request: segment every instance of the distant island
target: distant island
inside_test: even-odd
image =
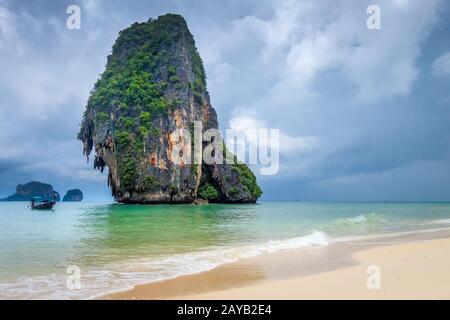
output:
[[[81,202],[83,199],[83,194],[81,190],[78,189],[68,190],[67,192],[63,198],[63,202]]]
[[[55,199],[57,202],[61,201],[60,194],[53,189],[52,185],[35,181],[24,184],[19,184],[16,188],[16,192],[12,195],[6,198],[0,200],[1,201],[30,201],[34,197],[38,197]],[[83,194],[81,190],[77,189],[68,190],[63,199],[63,202],[79,202],[83,200]]]
[[[25,184],[19,184],[16,188],[16,193],[4,199],[1,199],[0,201],[29,201],[33,197],[53,198],[57,201],[60,201],[60,196],[58,192],[54,191],[53,187],[49,184],[38,182],[33,181]]]
[[[106,166],[109,170],[108,183],[117,202],[126,203],[198,203],[200,199],[204,201],[224,203],[255,203],[262,193],[251,170],[244,163],[209,164],[203,163],[195,164],[172,161],[174,145],[181,139],[173,133],[190,131],[192,137],[194,122],[201,123],[202,133],[210,129],[218,129],[218,121],[216,113],[210,102],[203,63],[183,16],[167,14],[143,23],[136,23],[121,32],[113,47],[112,53],[107,59],[106,69],[94,86],[88,101],[78,137],[84,144],[83,152],[87,157],[95,150],[94,168],[103,171]]]

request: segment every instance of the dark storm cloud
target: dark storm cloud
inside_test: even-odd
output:
[[[450,194],[442,190],[449,179],[450,103],[445,58],[450,49],[449,5],[444,1],[379,1],[382,11],[382,30],[370,33],[365,25],[367,1],[256,0],[240,1],[182,0],[140,1],[96,0],[74,1],[24,1],[0,0],[0,196],[11,193],[17,183],[42,179],[54,184],[58,191],[79,186],[89,191],[87,198],[109,197],[104,177],[94,172],[81,153],[82,146],[76,137],[84,106],[95,81],[104,68],[107,56],[119,31],[133,23],[169,12],[179,13],[185,16],[205,63],[210,94],[223,128],[245,128],[249,126],[279,128],[281,133],[281,168],[278,176],[260,177],[267,199],[335,200],[365,199],[382,200],[389,198],[415,200],[450,199]],[[65,26],[67,5],[78,4],[82,10],[82,29],[70,32]]]

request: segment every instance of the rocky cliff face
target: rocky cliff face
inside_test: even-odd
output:
[[[73,190],[66,191],[68,192],[64,195],[63,200],[63,202],[81,202],[83,199],[83,194],[81,190],[77,189],[73,189]]]
[[[48,184],[37,182],[30,182],[25,184],[19,184],[16,189],[16,193],[2,200],[3,201],[29,201],[32,197],[55,198],[56,201],[60,201],[60,196],[58,192],[54,191],[52,186]]]
[[[193,164],[174,161],[172,152],[175,145],[185,138],[180,130],[192,130],[194,121],[202,122],[203,130],[218,128],[217,114],[211,105],[206,86],[206,79],[202,61],[195,46],[194,40],[182,16],[168,14],[144,23],[136,23],[121,32],[107,61],[106,69],[95,85],[88,102],[78,138],[84,143],[84,153],[87,157],[95,150],[94,167],[101,170],[108,168],[108,183],[117,201],[127,203],[188,203],[200,198],[215,202],[256,202],[261,192],[254,175],[245,164]],[[173,134],[180,131],[180,135]]]

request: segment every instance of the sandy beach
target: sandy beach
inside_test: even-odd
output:
[[[220,266],[210,271],[163,281],[136,286],[134,289],[105,296],[101,299],[216,299],[220,300],[235,299],[450,299],[450,237],[448,231],[367,242],[336,243],[326,247],[314,247],[277,252]]]

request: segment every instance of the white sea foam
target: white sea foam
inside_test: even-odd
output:
[[[348,218],[345,220],[351,223],[358,224],[362,224],[367,222],[367,217],[364,215],[360,215],[355,217],[349,218]]]
[[[117,290],[127,289],[139,284],[169,279],[184,275],[193,274],[210,270],[222,264],[234,262],[240,259],[254,257],[283,250],[287,250],[313,246],[327,246],[331,240],[324,232],[316,231],[311,234],[303,236],[281,240],[272,240],[262,244],[254,244],[245,246],[224,248],[214,248],[210,250],[178,254],[166,257],[130,260],[115,263],[102,269],[90,270],[82,270],[81,283],[83,287],[79,290],[68,290],[66,286],[67,274],[52,274],[48,276],[30,277],[23,277],[13,282],[0,284],[0,298],[5,299],[13,298],[30,299],[82,299],[91,298],[106,293],[113,288]]]
[[[380,230],[389,227],[393,223],[383,215],[378,213],[364,213],[356,216],[341,218],[328,222],[328,221],[320,228],[331,234],[336,235],[343,235],[352,234],[360,232],[366,233],[368,228],[374,231]]]
[[[437,219],[439,220],[434,220],[426,223],[426,224],[433,225],[446,225],[450,224],[450,219]]]
[[[332,239],[333,243],[346,242],[354,242],[375,240],[385,240],[407,236],[423,234],[438,232],[445,231],[450,231],[450,227],[443,227],[439,228],[431,228],[417,229],[405,231],[400,231],[385,233],[379,233],[362,235],[344,236],[337,237]]]
[[[390,221],[383,214],[374,212],[373,213],[369,213],[363,214],[356,216],[347,218],[342,220],[337,220],[346,224],[353,225],[369,225],[367,224],[376,225],[382,225],[387,223]]]

